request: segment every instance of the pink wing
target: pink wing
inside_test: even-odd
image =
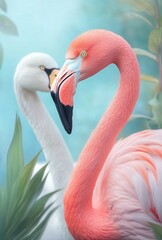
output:
[[[129,237],[134,234],[132,239],[153,239],[152,232],[147,222],[151,222],[162,225],[162,130],[146,130],[132,135],[124,139],[117,142],[110,153],[97,181],[93,197],[93,204],[94,208],[97,208],[105,206],[108,216],[110,216],[120,229],[124,229],[125,233],[127,233]],[[138,238],[142,236],[145,238]]]

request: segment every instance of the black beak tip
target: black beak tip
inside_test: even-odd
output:
[[[65,129],[69,135],[70,133],[71,135],[72,129],[73,128],[70,129],[71,128],[67,129]]]
[[[58,91],[55,94],[52,90],[51,92],[51,94],[53,101],[54,101],[58,112],[62,123],[65,129],[68,134],[71,134],[72,130],[72,119],[73,111],[73,107],[66,105],[68,106],[66,106],[60,102]]]

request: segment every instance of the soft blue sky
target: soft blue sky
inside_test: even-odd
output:
[[[19,112],[13,90],[13,77],[15,68],[19,60],[28,53],[38,51],[47,53],[54,57],[61,68],[64,61],[64,56],[67,48],[72,39],[79,34],[89,29],[104,28],[115,32],[122,35],[135,47],[144,47],[145,38],[139,24],[130,25],[132,24],[122,20],[120,14],[122,10],[119,1],[107,0],[102,0],[98,1],[94,0],[89,1],[85,0],[61,0],[57,1],[49,0],[30,0],[26,1],[18,0],[7,0],[8,8],[7,16],[11,18],[17,26],[19,35],[15,37],[7,35],[0,34],[2,44],[4,51],[4,62],[1,70],[0,85],[0,94],[1,98],[0,105],[0,110],[1,114],[0,121],[0,151],[1,171],[6,158],[6,154],[13,132],[14,123],[16,112],[19,114],[22,122],[25,157],[26,160],[30,160],[38,151],[40,147],[31,129],[23,115]],[[111,66],[84,83],[79,85],[75,99],[74,120],[74,126],[72,135],[68,137],[61,125],[51,98],[49,94],[41,94],[42,100],[50,112],[51,115],[58,125],[75,159],[78,155],[85,143],[90,133],[95,126],[112,97],[115,93],[117,87],[119,75],[118,71],[115,66]],[[143,102],[139,100],[137,112],[143,108]],[[152,67],[152,62],[148,62],[148,66]],[[112,80],[111,85],[107,79]]]

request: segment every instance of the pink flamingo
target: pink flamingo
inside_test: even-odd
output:
[[[91,30],[79,36],[73,41],[68,49],[66,56],[67,59],[52,87],[52,95],[57,107],[65,128],[70,134],[72,126],[72,115],[73,97],[78,81],[88,78],[111,63],[115,63],[119,69],[121,76],[119,88],[115,97],[94,131],[80,155],[79,160],[74,170],[64,197],[65,218],[70,231],[76,240],[148,240],[155,239],[154,235],[149,223],[154,223],[162,225],[162,204],[161,200],[162,194],[162,130],[148,130],[137,133],[115,143],[116,138],[128,119],[133,109],[139,94],[139,68],[136,57],[128,43],[121,37],[111,32],[104,30]]]

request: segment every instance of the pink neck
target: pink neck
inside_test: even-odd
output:
[[[94,189],[98,176],[117,137],[123,127],[131,114],[138,97],[139,91],[139,67],[135,56],[131,48],[121,37],[119,41],[123,43],[118,46],[114,46],[118,48],[118,54],[114,55],[112,62],[118,66],[121,74],[121,80],[119,88],[116,95],[107,111],[105,113],[98,125],[92,134],[80,155],[79,160],[72,175],[69,185],[65,194],[65,216],[69,229],[75,238],[79,240],[82,239],[107,239],[108,235],[113,237],[108,239],[114,239],[115,233],[115,223],[113,223],[111,216],[105,216],[104,206],[98,210],[93,209],[92,202],[92,198]],[[110,56],[106,58],[110,59]]]

